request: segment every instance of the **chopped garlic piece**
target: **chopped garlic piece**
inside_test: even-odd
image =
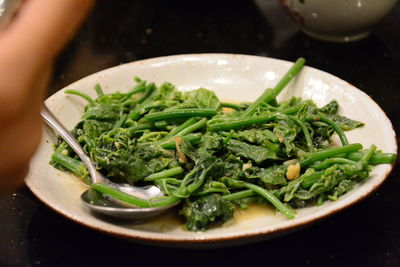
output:
[[[242,169],[242,171],[246,171],[245,170],[252,167],[252,164],[250,163],[245,163],[247,164],[243,164]]]
[[[286,176],[288,180],[292,180],[297,179],[300,175],[300,171],[301,171],[300,167],[300,163],[296,163],[289,166],[288,167],[286,174]]]
[[[182,152],[181,146],[183,142],[183,141],[182,137],[178,136],[174,137],[174,138],[176,145],[176,151],[178,159],[180,163],[186,163],[188,162],[186,156],[183,151]]]

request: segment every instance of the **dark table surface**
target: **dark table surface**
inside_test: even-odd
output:
[[[95,72],[122,63],[159,56],[190,53],[239,53],[278,58],[292,61],[301,56],[306,57],[308,65],[331,73],[349,82],[369,94],[386,112],[398,133],[400,125],[400,4],[375,28],[369,38],[358,42],[345,44],[333,44],[316,41],[302,34],[297,26],[280,7],[278,1],[268,0],[166,1],[158,0],[98,1],[92,13],[80,31],[59,58],[55,67],[54,77],[49,94],[53,93],[70,83]],[[105,265],[122,266],[154,266],[154,260],[160,259],[165,265],[184,266],[222,266],[258,263],[269,266],[400,266],[400,172],[396,167],[384,184],[373,194],[360,203],[319,223],[282,237],[244,246],[206,251],[161,248],[137,244],[105,235],[67,220],[42,204],[26,187],[0,197],[0,266],[101,266]]]

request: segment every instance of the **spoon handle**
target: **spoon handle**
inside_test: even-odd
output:
[[[42,108],[40,113],[43,118],[44,122],[58,133],[77,154],[84,163],[88,168],[93,183],[102,183],[101,179],[97,174],[96,176],[97,171],[93,164],[91,159],[84,152],[82,148],[75,138],[74,138],[61,122],[57,119],[53,113],[43,104]]]

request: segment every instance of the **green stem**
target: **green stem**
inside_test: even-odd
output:
[[[213,123],[213,120],[210,120],[208,124],[208,129],[211,131],[223,131],[247,127],[252,125],[265,123],[273,121],[276,119],[276,115],[270,115],[266,116],[259,116],[247,118],[227,120],[227,121]]]
[[[97,92],[98,97],[100,97],[104,96],[104,93],[99,83],[98,82],[95,86],[96,94]]]
[[[267,129],[265,129],[264,128],[263,133],[268,139],[274,143],[278,143],[279,141],[277,137],[275,136],[273,132]]]
[[[174,136],[178,133],[182,131],[184,129],[197,122],[197,119],[194,117],[193,117],[187,120],[181,125],[173,129],[166,137],[166,138]]]
[[[132,120],[133,121],[138,121],[141,116],[143,111],[143,107],[150,101],[157,92],[156,87],[154,83],[151,83],[147,85],[146,84],[145,89],[143,95],[137,100],[136,101],[137,104],[134,109],[132,109],[128,115],[128,118]]]
[[[88,176],[88,172],[86,167],[81,161],[71,157],[64,155],[60,153],[53,153],[51,157],[52,160],[57,164],[65,168],[78,177],[82,179]]]
[[[194,192],[202,186],[207,178],[208,178],[208,174],[212,167],[204,168],[201,166],[197,167],[195,167],[192,171],[185,175],[183,179],[181,184],[176,191],[173,192],[173,195],[180,198],[187,198],[191,196],[193,192]],[[200,171],[200,175],[198,177],[194,178],[194,177],[198,171]]]
[[[226,200],[231,201],[241,200],[239,199],[241,199],[252,196],[257,195],[253,190],[249,189],[248,189],[246,190],[245,190],[229,194],[221,196]]]
[[[370,147],[365,154],[361,159],[360,161],[364,163],[365,165],[369,165],[368,164],[375,152],[377,147],[374,144],[370,146]]]
[[[329,158],[331,159],[327,159],[323,162],[314,166],[310,166],[314,169],[317,170],[325,169],[334,164],[356,164],[356,162],[348,159],[340,158]],[[302,179],[301,186],[306,189],[310,188],[313,184],[319,180],[322,175],[323,175],[324,171],[320,171],[306,176],[300,177]],[[376,149],[376,145],[372,145],[360,160],[360,162],[364,163],[366,168]]]
[[[202,135],[201,133],[193,133],[195,134],[190,134],[182,137],[183,139],[193,145],[198,143],[201,139]],[[159,144],[162,148],[171,150],[176,148],[175,140],[173,139],[169,139],[171,140],[167,140]]]
[[[165,134],[166,136],[168,132],[162,131],[161,132],[157,131],[152,131],[154,132],[151,132],[144,134],[139,138],[136,140],[139,142],[145,141],[148,137],[149,138],[156,136],[156,140],[154,141],[158,141],[165,137]],[[161,138],[158,136],[163,135]]]
[[[183,136],[195,131],[202,128],[206,127],[207,123],[207,119],[206,118],[202,118],[202,119],[190,126],[186,128],[175,134],[177,136]]]
[[[341,141],[342,145],[346,145],[349,144],[349,143],[346,136],[345,135],[344,131],[335,123],[326,117],[321,115],[311,115],[313,116],[308,116],[306,119],[306,121],[312,122],[321,121],[331,126],[338,135]]]
[[[224,107],[234,109],[240,111],[242,109],[240,105],[235,104],[226,102],[221,102],[222,107]]]
[[[320,172],[315,172],[315,173],[300,177],[299,179],[302,179],[301,184],[302,187],[306,189],[310,188],[313,184],[317,182],[324,173],[324,171],[318,171]]]
[[[344,158],[329,158],[319,163],[315,163],[309,167],[312,168],[315,170],[320,170],[325,169],[333,165],[338,164],[353,164],[357,163],[355,161]]]
[[[95,102],[91,97],[86,94],[76,90],[68,89],[70,90],[65,90],[64,93],[69,94],[76,95],[81,97],[87,101],[91,104],[94,104]]]
[[[178,109],[176,110],[166,111],[151,113],[144,116],[144,119],[148,121],[153,122],[161,120],[170,119],[184,118],[193,117],[211,117],[217,114],[217,111],[208,109]]]
[[[307,167],[313,163],[330,157],[339,154],[344,153],[348,153],[356,151],[362,149],[362,145],[358,143],[354,143],[356,144],[350,144],[339,147],[328,148],[328,149],[312,153],[309,154],[307,158],[301,161],[300,164],[301,168],[303,168]]]
[[[122,127],[122,126],[125,122],[128,116],[127,114],[123,114],[114,126],[112,130],[107,134],[110,136],[114,136],[115,132],[119,129],[118,128]]]
[[[221,178],[224,182],[230,186],[236,187],[237,188],[241,188],[245,187],[253,191],[266,199],[279,211],[288,218],[290,219],[294,218],[295,214],[293,210],[286,205],[284,204],[275,196],[269,191],[259,186],[254,184],[225,177],[224,177],[222,178]],[[248,193],[242,193],[245,194],[250,194]]]
[[[180,201],[180,199],[173,196],[162,197],[160,198],[155,198],[147,200],[136,197],[121,191],[117,189],[104,184],[93,183],[91,187],[95,190],[99,192],[110,196],[116,199],[141,208],[151,208],[168,206]]]
[[[131,89],[131,91],[130,91],[126,94],[129,98],[133,95],[138,93],[143,92],[146,90],[146,82],[144,81],[140,81],[136,86]]]
[[[93,189],[99,192],[110,196],[121,201],[125,202],[138,207],[143,208],[149,208],[151,207],[149,201],[136,197],[121,191],[117,189],[104,184],[93,183],[91,186]]]
[[[143,95],[138,99],[137,98],[136,103],[141,103],[145,101],[153,92],[156,88],[155,84],[153,83],[151,83],[147,85],[146,84]]]
[[[173,196],[166,196],[158,198],[150,199],[151,207],[163,207],[172,205],[180,202],[181,200],[180,198]]]
[[[154,123],[154,126],[157,128],[164,129],[168,126],[168,122],[164,120],[165,121],[158,121]]]
[[[132,105],[130,104],[135,103],[137,102],[133,100],[132,96],[135,94],[142,92],[144,92],[146,88],[146,82],[144,81],[140,81],[140,82],[127,93],[126,93],[124,97],[121,101],[122,101],[121,105],[123,106],[128,105]]]
[[[154,173],[144,178],[144,181],[156,181],[154,180],[170,177],[177,175],[182,174],[184,170],[180,167],[176,167],[174,168],[173,168]]]
[[[321,206],[327,198],[326,194],[324,193],[325,192],[321,193],[318,197],[316,205],[319,206]]]
[[[141,112],[137,109],[133,109],[133,111],[132,109],[128,115],[128,118],[132,120],[132,121],[136,121],[140,118],[141,114]]]
[[[294,211],[281,202],[281,201],[270,192],[266,190],[261,187],[251,183],[244,182],[244,186],[252,190],[258,194],[265,198],[279,211],[285,216],[289,219],[291,219],[295,217],[295,215]]]
[[[301,104],[294,106],[283,109],[281,109],[275,110],[276,113],[287,114],[296,114],[304,105],[305,104]]]
[[[131,137],[136,131],[150,129],[154,127],[153,123],[143,123],[139,124],[132,126],[126,129],[130,132],[129,133]]]
[[[266,140],[263,141],[263,143],[264,147],[265,147],[271,151],[276,153],[278,155],[282,153],[281,147],[279,145],[272,142],[266,139]]]
[[[231,130],[226,136],[223,140],[223,144],[227,144],[232,138],[235,134],[235,131],[233,130]]]
[[[298,73],[301,70],[305,63],[305,59],[303,58],[298,58],[294,64],[289,70],[282,78],[279,82],[275,87],[274,90],[275,97],[279,95],[279,94],[286,86]]]
[[[375,165],[382,164],[390,164],[396,161],[397,155],[393,153],[389,153],[375,152],[369,161],[369,164]],[[348,158],[349,160],[358,161],[365,155],[366,151],[365,149],[364,151],[354,152],[342,156]]]
[[[307,128],[303,122],[302,122],[298,119],[292,116],[288,116],[291,120],[295,122],[301,129],[303,133],[306,140],[306,142],[309,152],[315,151],[314,150],[314,148],[312,139]]]
[[[297,74],[305,64],[305,59],[303,58],[299,58],[292,66],[289,70],[282,78],[275,87],[274,89],[266,89],[262,95],[254,102],[241,114],[241,118],[243,118],[251,116],[263,103],[267,103],[267,104],[275,100],[275,99],[279,94],[285,87]]]

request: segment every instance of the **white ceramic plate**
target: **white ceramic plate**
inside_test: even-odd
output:
[[[289,220],[269,209],[252,208],[247,213],[239,212],[233,221],[222,227],[211,229],[203,233],[195,233],[184,230],[181,222],[173,212],[153,220],[130,222],[114,222],[93,216],[81,204],[80,195],[86,188],[72,177],[55,169],[48,164],[56,137],[49,129],[44,128],[43,137],[38,151],[31,163],[30,171],[26,181],[29,187],[38,198],[50,207],[71,220],[100,231],[141,242],[180,247],[202,247],[231,245],[245,243],[267,238],[290,231],[333,214],[363,199],[377,188],[389,174],[392,166],[387,164],[378,166],[373,169],[370,179],[335,202],[328,202],[319,207],[311,207],[298,210],[295,219]],[[80,90],[95,97],[94,85],[99,82],[106,93],[117,91],[127,91],[134,85],[133,76],[160,84],[168,80],[182,90],[190,90],[202,87],[214,90],[223,101],[250,101],[256,99],[267,87],[273,87],[282,76],[290,67],[292,63],[269,58],[243,55],[217,54],[196,54],[164,57],[145,60],[122,65],[102,71],[73,83],[66,88]],[[366,94],[344,81],[327,73],[306,66],[300,74],[285,90],[279,98],[284,99],[294,95],[313,100],[321,106],[333,99],[338,100],[341,106],[340,113],[366,123],[365,127],[346,133],[350,142],[360,142],[366,147],[375,143],[378,148],[386,152],[397,153],[395,133],[389,120],[377,104]],[[46,100],[46,104],[70,130],[78,121],[83,112],[83,108],[86,103],[78,97],[64,94],[64,88]]]

